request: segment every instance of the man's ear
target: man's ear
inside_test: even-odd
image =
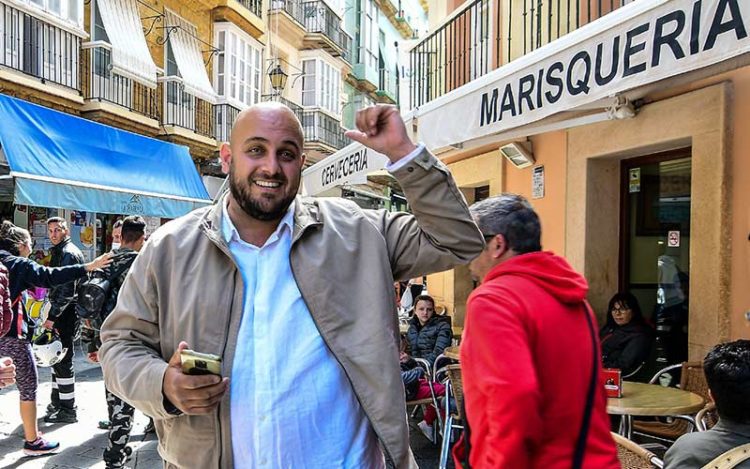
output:
[[[220,148],[220,153],[221,169],[224,174],[228,174],[231,163],[231,149],[229,144],[225,142]]]
[[[506,238],[501,234],[497,234],[490,240],[488,240],[488,250],[489,248],[493,259],[498,259],[505,255],[509,250],[508,244]]]

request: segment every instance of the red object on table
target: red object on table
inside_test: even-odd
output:
[[[614,368],[603,368],[602,372],[605,384],[606,396],[609,398],[622,398],[622,389],[621,370]]]

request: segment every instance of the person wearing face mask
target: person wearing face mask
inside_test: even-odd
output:
[[[20,410],[24,435],[24,453],[30,456],[36,456],[55,452],[59,450],[59,443],[43,438],[37,427],[36,395],[38,382],[38,375],[30,341],[33,323],[26,311],[22,295],[25,290],[36,287],[48,288],[66,283],[86,276],[88,272],[108,266],[111,261],[109,254],[104,254],[90,263],[54,268],[45,267],[27,258],[31,252],[32,244],[30,233],[8,221],[3,221],[0,225],[0,262],[9,270],[9,292],[11,300],[12,319],[9,331],[0,340],[0,356],[10,356],[16,367],[16,382],[20,396]]]
[[[653,340],[653,332],[650,326],[645,322],[637,299],[630,293],[616,293],[609,302],[606,324],[600,331],[603,366],[607,368],[617,368],[621,370],[623,375],[627,375],[634,371],[639,365],[645,361],[649,354]]]

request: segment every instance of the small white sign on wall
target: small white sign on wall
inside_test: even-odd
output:
[[[545,166],[541,165],[533,168],[532,179],[532,198],[535,199],[543,198],[545,194],[544,167]]]
[[[668,247],[679,247],[680,245],[680,231],[669,231],[668,233],[667,244]]]

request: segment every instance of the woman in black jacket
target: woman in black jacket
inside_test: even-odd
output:
[[[452,331],[450,323],[445,317],[434,315],[435,309],[435,302],[433,298],[427,295],[419,295],[414,302],[414,313],[407,334],[407,341],[409,346],[410,356],[402,351],[401,362],[407,369],[417,365],[411,358],[424,358],[432,368],[436,358],[441,355],[446,347],[450,346],[452,338]],[[434,441],[434,431],[432,425],[437,416],[436,409],[432,406],[428,406],[423,420],[417,424],[420,429],[430,441]],[[429,387],[424,379],[421,379],[416,398],[419,399],[430,396]],[[445,387],[439,383],[432,383],[436,395],[441,396],[445,394]]]
[[[637,369],[649,356],[653,339],[653,331],[643,318],[639,304],[636,298],[630,293],[617,293],[610,299],[607,315],[607,321],[605,325],[600,331],[601,348],[604,367],[621,369],[623,375],[628,375]]]
[[[34,456],[55,452],[59,449],[59,443],[46,440],[40,436],[37,425],[36,396],[38,377],[30,340],[32,333],[29,329],[32,322],[26,311],[22,293],[29,288],[38,287],[48,288],[84,277],[91,271],[106,267],[110,262],[110,254],[105,254],[89,263],[56,268],[48,268],[28,259],[32,246],[30,233],[8,221],[3,221],[0,225],[0,262],[9,270],[9,287],[12,315],[11,329],[0,340],[0,356],[11,356],[16,367],[16,382],[20,396],[20,411],[25,435],[24,454]]]

